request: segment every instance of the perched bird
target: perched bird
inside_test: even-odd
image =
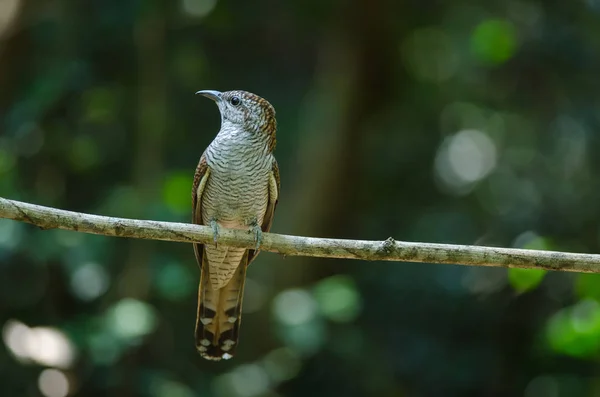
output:
[[[227,359],[233,357],[238,341],[244,286],[247,267],[258,254],[263,232],[269,232],[280,190],[279,169],[273,153],[276,143],[276,127],[275,110],[269,102],[254,94],[243,91],[222,92],[207,90],[196,92],[215,101],[221,114],[221,129],[202,155],[195,173],[192,192],[193,223],[212,226],[214,234],[214,244],[194,244],[195,255],[201,270],[195,336],[196,347],[202,357],[211,360]],[[249,230],[255,235],[256,249],[240,249],[218,245],[219,227]]]

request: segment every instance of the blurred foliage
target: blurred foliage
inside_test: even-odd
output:
[[[0,196],[102,215],[186,222],[190,221],[190,189],[197,160],[220,126],[215,105],[193,94],[200,89],[245,89],[266,97],[276,107],[279,126],[277,156],[281,168],[282,191],[273,231],[292,234],[367,239],[396,239],[599,253],[600,145],[600,1],[428,1],[295,2],[210,0],[144,1],[2,0],[0,10]],[[200,359],[193,346],[198,271],[190,245],[154,241],[136,241],[41,229],[0,219],[0,396],[68,396],[235,397],[329,395],[362,396],[599,396],[597,371],[600,354],[600,276],[530,270],[292,258],[263,253],[248,271],[239,353],[233,360],[217,364]]]

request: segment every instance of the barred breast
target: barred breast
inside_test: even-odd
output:
[[[203,223],[208,225],[214,218],[221,227],[241,229],[247,229],[253,225],[262,223],[268,203],[269,176],[273,162],[272,156],[266,149],[264,142],[253,134],[242,131],[233,131],[229,134],[220,134],[207,149],[206,154],[207,163],[212,172],[203,192],[202,216]],[[210,269],[210,281],[213,289],[222,288],[231,279],[246,250],[206,244],[205,248]]]

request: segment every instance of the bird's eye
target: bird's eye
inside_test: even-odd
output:
[[[236,96],[234,96],[230,99],[230,103],[234,106],[238,106],[241,102],[240,98]]]

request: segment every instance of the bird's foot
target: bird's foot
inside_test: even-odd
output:
[[[213,240],[216,248],[219,235],[219,226],[216,220],[212,219],[214,220],[211,220],[210,225],[213,231]]]
[[[258,224],[254,224],[250,230],[250,232],[254,234],[254,239],[256,243],[255,250],[257,250],[258,251],[263,241],[263,233],[261,228]]]

